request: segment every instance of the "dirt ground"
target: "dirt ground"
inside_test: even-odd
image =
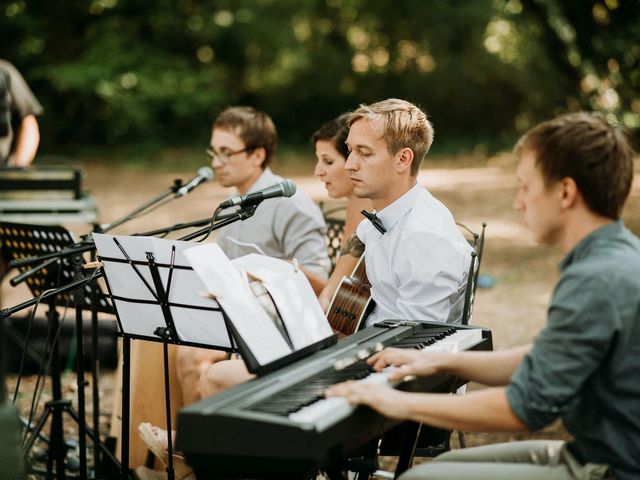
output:
[[[457,220],[479,232],[482,222],[486,222],[486,243],[480,272],[496,281],[492,288],[478,289],[472,323],[491,328],[495,348],[499,349],[531,341],[545,323],[546,308],[557,276],[557,265],[562,256],[560,252],[534,243],[528,231],[522,226],[519,216],[512,208],[512,201],[516,190],[515,159],[508,154],[487,160],[479,167],[457,168],[434,168],[428,165],[420,172],[419,181],[450,208]],[[155,173],[139,168],[110,166],[97,163],[85,165],[85,188],[95,197],[99,210],[99,222],[108,223],[114,221],[155,195],[169,188],[175,178],[190,179],[190,173],[178,172]],[[123,225],[111,233],[129,234],[211,216],[214,208],[228,192],[214,183],[200,187],[184,198],[176,200],[146,216]],[[565,438],[566,434],[560,425],[556,424],[533,435],[518,434],[466,434],[467,444],[474,445],[525,438]],[[624,216],[626,223],[636,234],[640,234],[640,180],[636,179]],[[294,175],[297,186],[318,201],[327,199],[322,184],[311,176]],[[101,377],[101,400],[105,427],[109,418],[112,399],[112,374],[104,371]],[[3,306],[10,306],[30,298],[24,287],[11,288],[6,280],[2,286]],[[66,391],[70,398],[75,398],[72,375],[65,378]],[[88,226],[69,226],[78,234],[87,233]],[[289,172],[276,167],[275,171],[284,176]],[[15,384],[10,376],[9,389]]]

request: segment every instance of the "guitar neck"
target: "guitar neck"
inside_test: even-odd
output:
[[[366,269],[366,264],[364,258],[364,254],[359,259],[350,277],[355,280],[363,283],[370,287],[370,284],[367,278]]]

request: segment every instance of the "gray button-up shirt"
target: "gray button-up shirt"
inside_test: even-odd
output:
[[[508,400],[515,414],[532,430],[540,429],[560,416],[575,440],[572,448],[584,461],[609,464],[619,479],[640,478],[640,240],[618,221],[598,229],[580,241],[561,263],[561,277],[555,289],[548,313],[548,325],[536,338],[533,347],[516,371],[507,390]]]
[[[228,257],[232,259],[250,253],[258,253],[252,245],[257,245],[264,254],[277,258],[289,260],[295,258],[304,266],[320,277],[327,278],[330,267],[325,237],[326,226],[320,209],[304,192],[298,191],[290,198],[279,197],[264,200],[258,207],[253,217],[243,221],[234,223],[220,229],[215,240]],[[281,182],[283,178],[274,174],[267,168],[251,187],[248,194]]]

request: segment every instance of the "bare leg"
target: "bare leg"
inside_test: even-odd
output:
[[[244,361],[237,359],[233,359],[216,363],[208,367],[200,378],[199,386],[203,398],[216,394],[225,389],[252,379],[255,376],[249,373],[245,365]]]
[[[202,399],[198,385],[199,380],[202,375],[209,367],[217,362],[225,361],[228,357],[226,352],[200,348],[182,346],[177,349],[176,358],[176,372],[180,383],[184,405],[188,405]]]

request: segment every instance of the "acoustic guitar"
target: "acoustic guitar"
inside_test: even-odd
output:
[[[331,327],[336,331],[344,335],[350,335],[356,332],[360,327],[363,321],[371,311],[374,305],[373,301],[370,294],[371,286],[366,276],[366,270],[363,254],[358,261],[351,275],[343,277],[331,301],[329,309],[327,311],[327,318]]]

